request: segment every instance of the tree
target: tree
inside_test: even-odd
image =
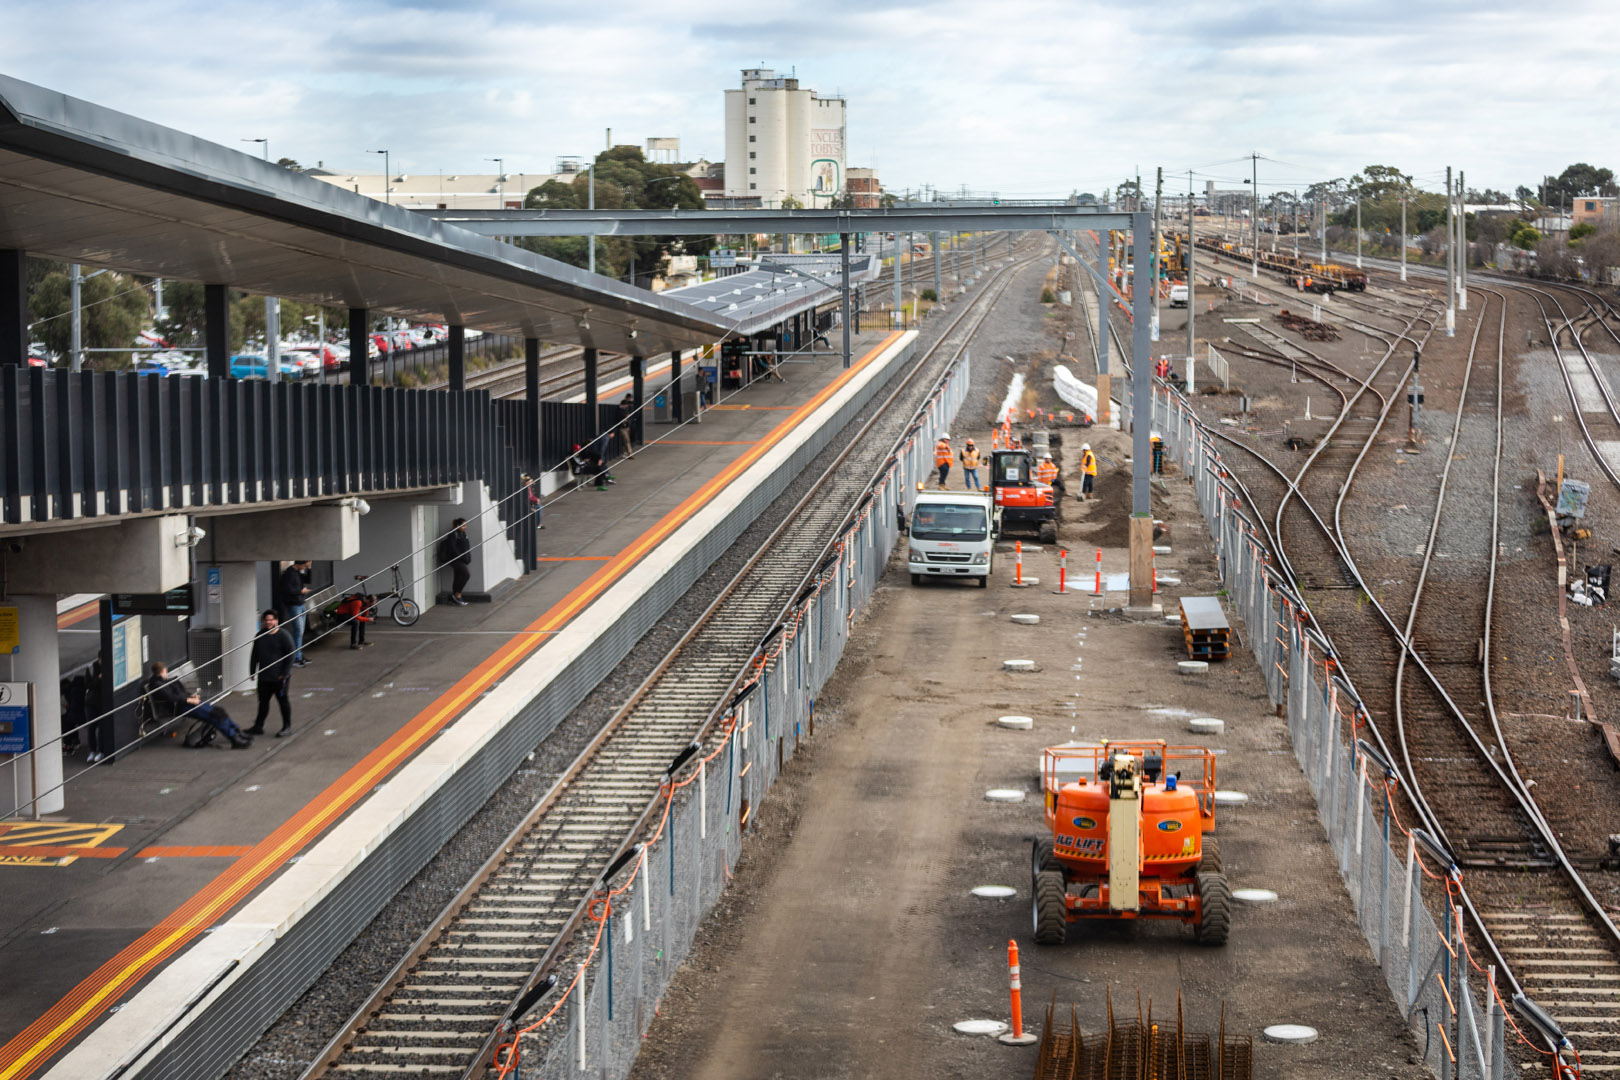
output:
[[[595,171],[595,206],[599,209],[665,209],[702,210],[705,206],[702,193],[692,178],[667,165],[647,162],[639,146],[616,146],[597,155],[592,165]],[[662,273],[669,254],[706,254],[714,245],[713,237],[598,237],[595,241],[597,271],[622,280],[628,276],[633,264],[637,279]],[[590,175],[583,170],[569,184],[553,179],[527,193],[524,206],[539,209],[580,209],[590,206]],[[589,265],[590,239],[582,237],[523,238],[519,245],[537,253],[580,267]]]
[[[1508,236],[1508,242],[1517,247],[1524,250],[1534,250],[1541,241],[1541,235],[1538,230],[1523,220],[1516,220],[1510,228]]]
[[[1583,239],[1598,232],[1597,226],[1589,222],[1583,222],[1572,227],[1569,232],[1569,239],[1572,245]]]
[[[1410,195],[1416,191],[1411,176],[1402,173],[1393,166],[1367,165],[1362,173],[1352,177],[1349,182],[1351,192],[1360,196],[1363,201],[1376,201],[1392,196],[1398,199],[1403,194]]]
[[[149,298],[143,283],[132,276],[108,272],[85,277],[81,285],[82,346],[87,349],[130,347],[146,324],[149,310]],[[53,352],[66,355],[71,348],[71,285],[68,271],[64,268],[46,272],[30,295],[31,337],[42,342]],[[102,370],[129,367],[129,354],[96,354],[93,365]]]
[[[276,162],[277,165],[291,170],[300,172],[304,170],[300,163],[294,159],[287,157],[281,157]]]
[[[1620,193],[1616,185],[1614,172],[1607,168],[1600,168],[1584,163],[1577,163],[1569,166],[1547,183],[1547,201],[1557,204],[1582,196],[1612,196]]]
[[[788,195],[783,198],[780,205],[780,209],[787,210],[792,210],[803,209],[803,203],[792,195]]]

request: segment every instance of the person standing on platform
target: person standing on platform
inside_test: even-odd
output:
[[[1083,475],[1081,493],[1078,497],[1083,501],[1087,500],[1094,494],[1094,486],[1097,473],[1097,460],[1088,443],[1082,446],[1081,466]]]
[[[967,439],[964,447],[959,456],[963,468],[965,488],[969,490],[982,490],[979,480],[978,471],[981,464],[981,456],[972,439]]]
[[[934,458],[935,465],[938,471],[938,485],[941,490],[946,488],[947,480],[951,465],[952,457],[949,433],[942,435],[936,444]]]
[[[282,572],[280,586],[283,603],[287,615],[286,626],[294,643],[295,651],[293,665],[297,667],[307,667],[302,651],[307,609],[307,600],[310,590],[304,575],[313,564],[308,561],[296,561],[289,564]]]
[[[261,617],[261,633],[253,642],[250,660],[250,674],[256,675],[258,704],[254,725],[246,734],[259,735],[264,733],[264,725],[272,699],[277,702],[283,725],[275,737],[280,738],[289,734],[291,729],[291,713],[289,695],[290,676],[296,649],[291,637],[281,626],[274,610],[266,610]]]
[[[618,403],[619,417],[618,423],[615,429],[620,445],[622,456],[627,460],[634,457],[632,442],[633,394],[626,393]]]
[[[448,565],[452,572],[451,601],[458,606],[467,606],[463,592],[470,578],[471,554],[471,544],[465,528],[466,518],[453,519],[451,530],[440,544],[439,559],[441,565]]]

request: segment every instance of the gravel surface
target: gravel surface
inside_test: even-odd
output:
[[[789,486],[640,641],[606,679],[536,749],[530,761],[519,769],[337,958],[325,974],[248,1050],[227,1075],[232,1080],[295,1080],[472,876],[688,629],[837,456],[845,438],[859,430],[899,379],[898,374],[825,450]],[[1032,298],[1022,296],[1030,272],[1027,268],[989,315],[987,323],[998,319],[1003,308],[1027,300],[1038,309],[1038,275]],[[922,326],[920,348],[930,347],[949,322],[944,311]],[[975,357],[972,386],[978,390],[986,366]],[[952,311],[978,293],[972,289],[947,307]]]

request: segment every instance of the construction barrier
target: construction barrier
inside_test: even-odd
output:
[[[1153,391],[1153,419],[1171,454],[1191,481],[1213,541],[1230,611],[1247,625],[1244,638],[1258,660],[1272,704],[1285,707],[1295,754],[1316,798],[1319,814],[1365,937],[1396,1001],[1414,1029],[1427,1066],[1438,1075],[1468,1080],[1501,1080],[1505,1073],[1506,1006],[1486,957],[1472,956],[1455,923],[1464,878],[1426,860],[1395,813],[1383,775],[1367,776],[1368,755],[1359,751],[1357,737],[1365,733],[1366,715],[1345,675],[1338,673],[1333,646],[1311,624],[1308,609],[1273,566],[1273,558],[1240,489],[1226,469],[1212,432],[1198,421],[1184,397],[1161,384]],[[1433,906],[1445,915],[1437,922],[1425,904],[1425,892],[1436,890]],[[1485,990],[1482,1009],[1474,990]]]
[[[949,429],[969,386],[969,360],[965,354],[941,379],[896,453],[868,488],[871,495],[802,600],[754,656],[751,678],[677,782],[665,786],[665,805],[656,828],[642,839],[645,846],[601,898],[557,972],[560,985],[526,1017],[515,1056],[503,1049],[496,1075],[531,1078],[614,1080],[627,1076],[671,978],[690,950],[699,926],[725,889],[741,849],[742,835],[757,818],[759,806],[802,742],[816,734],[816,697],[844,654],[856,617],[869,601],[902,534],[898,510],[910,516],[921,482],[933,475],[933,445]]]

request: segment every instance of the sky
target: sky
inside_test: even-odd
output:
[[[736,86],[743,66],[795,70],[802,86],[847,97],[849,166],[878,168],[885,188],[993,191],[1011,199],[1100,192],[1139,170],[1150,189],[1155,167],[1164,167],[1168,189],[1240,186],[1256,153],[1262,193],[1352,174],[1370,163],[1396,165],[1428,189],[1440,189],[1447,164],[1466,171],[1469,187],[1511,190],[1578,160],[1620,169],[1615,103],[1620,101],[1620,2],[1599,0],[1536,4],[1499,0],[1209,1],[1136,4],[1036,0],[700,4],[619,0],[606,6],[549,0],[413,3],[384,0],[290,0],[275,6],[231,0],[148,0],[129,6],[86,0],[7,0],[0,72],[256,154],[264,137],[272,155],[344,171],[381,171],[368,150],[389,148],[396,173],[493,172],[499,156],[508,172],[548,173],[559,155],[593,154],[611,127],[616,144],[678,135],[684,158],[723,158],[723,90]]]

